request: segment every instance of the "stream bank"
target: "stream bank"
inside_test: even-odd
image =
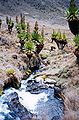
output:
[[[48,83],[45,83],[45,82],[38,79],[35,79],[35,74],[38,74],[39,72],[38,70],[37,72],[30,75],[27,80],[22,80],[21,82],[21,86],[18,90],[14,88],[9,88],[5,90],[3,95],[0,98],[0,105],[1,103],[0,110],[0,119],[3,120],[35,120],[63,120],[63,118],[64,104],[62,99],[57,97],[54,93],[54,83],[52,82],[50,83],[50,87]]]

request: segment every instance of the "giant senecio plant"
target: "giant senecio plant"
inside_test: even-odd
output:
[[[70,0],[70,5],[66,12],[67,14],[67,18],[69,27],[72,33],[75,35],[79,34],[79,17],[78,19],[79,10],[75,3],[75,0]]]

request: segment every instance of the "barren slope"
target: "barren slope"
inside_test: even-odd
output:
[[[38,19],[50,21],[51,23],[55,23],[64,24],[66,23],[66,20],[62,18],[64,17],[62,16],[65,16],[65,11],[69,3],[69,0],[62,0],[64,1],[60,0],[0,0],[0,11],[1,15],[7,14],[10,15],[14,16],[13,15],[21,13],[21,12],[26,14],[27,12],[29,17],[30,16],[32,18],[38,18]],[[77,0],[76,1],[78,5],[79,3],[79,1]]]

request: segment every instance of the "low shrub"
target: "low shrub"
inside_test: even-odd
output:
[[[79,35],[76,35],[74,38],[74,40],[76,47],[79,47]]]
[[[31,41],[26,41],[24,45],[25,50],[30,52],[35,50],[35,43],[34,45],[33,41],[29,40]]]
[[[9,77],[9,75],[13,75],[15,72],[15,70],[11,68],[8,68],[6,71],[6,73]]]

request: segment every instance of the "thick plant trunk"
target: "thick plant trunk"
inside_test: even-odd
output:
[[[79,56],[77,56],[77,64],[79,64]]]
[[[56,38],[52,38],[52,42],[58,40]]]
[[[55,41],[57,45],[58,49],[63,50],[63,49],[67,43],[67,41],[65,40],[53,39],[53,41]]]
[[[44,44],[42,43],[38,44],[40,45],[36,45],[36,53],[38,53],[39,54],[43,48]]]
[[[28,52],[26,54],[29,59],[30,60],[33,54],[34,53]]]
[[[75,35],[79,34],[79,20],[72,20],[70,21],[68,20],[69,27],[72,33]]]
[[[77,59],[76,59],[78,66],[79,64],[79,49],[78,48],[74,50],[76,51],[74,53]]]

